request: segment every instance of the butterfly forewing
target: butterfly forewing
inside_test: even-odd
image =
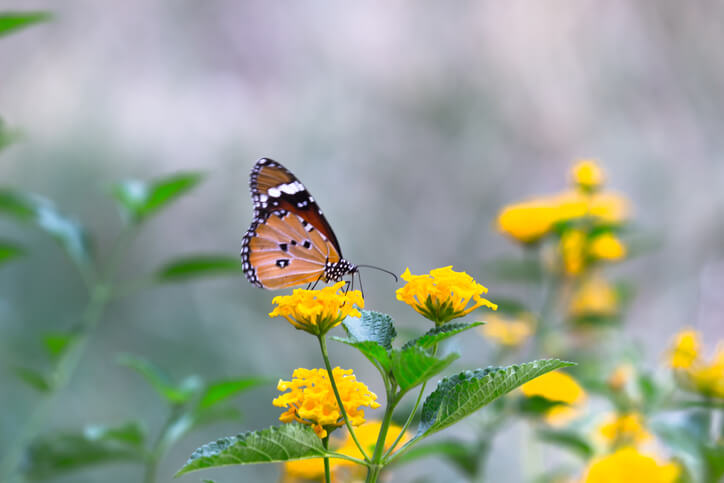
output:
[[[244,272],[250,282],[260,287],[271,289],[285,288],[331,278],[338,279],[353,267],[341,259],[341,252],[333,232],[317,205],[302,183],[289,171],[274,161],[262,157],[251,172],[250,187],[255,209],[254,219],[242,242],[241,254]]]
[[[335,234],[314,199],[303,184],[288,170],[278,163],[267,158],[261,158],[256,164],[250,175],[250,186],[252,199],[255,209],[255,218],[266,212],[275,212],[286,211],[294,213],[323,234],[334,246],[341,257],[341,250]]]

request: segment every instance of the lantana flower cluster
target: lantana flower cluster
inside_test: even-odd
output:
[[[433,322],[438,326],[457,318],[465,316],[477,308],[483,306],[496,310],[497,305],[482,297],[482,294],[487,293],[487,288],[479,284],[467,273],[454,271],[451,266],[431,270],[429,274],[412,275],[408,267],[400,277],[407,283],[401,288],[396,291],[397,299],[406,303],[419,313]]]
[[[724,343],[720,342],[713,357],[709,361],[701,355],[702,347],[700,334],[692,329],[684,329],[676,336],[673,346],[669,352],[669,364],[674,371],[677,381],[683,388],[700,394],[706,397],[724,399]]]
[[[338,325],[348,316],[357,317],[362,316],[358,309],[364,308],[364,300],[360,291],[342,291],[345,282],[341,281],[332,285],[316,290],[295,289],[291,295],[273,297],[272,303],[277,305],[269,315],[271,317],[283,316],[295,327],[315,335],[324,335],[332,328]]]
[[[278,391],[289,391],[273,400],[273,406],[289,408],[280,417],[281,422],[291,422],[295,421],[311,426],[320,438],[325,438],[330,431],[345,424],[326,370],[298,368],[293,373],[293,377],[291,381],[280,380],[277,386]],[[346,370],[336,367],[333,371],[333,376],[339,392],[340,398],[352,426],[358,426],[364,423],[364,411],[362,407],[376,408],[380,406],[376,401],[377,397],[364,383],[357,381],[352,369]]]

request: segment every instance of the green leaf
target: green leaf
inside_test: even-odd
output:
[[[208,408],[233,396],[239,393],[261,385],[267,382],[265,379],[257,378],[242,378],[238,379],[221,381],[210,384],[205,390],[201,398],[199,405],[203,408]]]
[[[0,117],[0,151],[17,141],[21,137],[20,133],[16,130],[11,129],[7,128],[5,122]]]
[[[52,15],[48,12],[2,12],[0,15],[0,37],[29,26],[36,23],[48,21],[52,19]]]
[[[443,379],[432,393],[426,399],[423,405],[420,424],[416,438],[427,436],[447,427],[457,422],[498,398],[527,382],[541,375],[556,369],[573,365],[573,363],[552,359],[535,361],[506,367],[492,367],[463,372]]]
[[[125,216],[133,223],[140,223],[194,187],[201,181],[202,177],[200,173],[181,173],[145,182],[140,180],[129,180],[118,183],[113,187],[113,196],[119,203]]]
[[[27,471],[30,476],[37,479],[49,478],[61,473],[67,472],[94,465],[118,461],[144,461],[145,455],[143,447],[146,439],[146,434],[140,423],[132,422],[117,427],[93,426],[87,428],[81,432],[64,432],[56,433],[39,438],[29,448],[26,466]]]
[[[442,341],[459,333],[484,324],[484,322],[475,322],[473,323],[448,323],[430,330],[420,337],[409,341],[403,346],[403,350],[409,347],[415,346],[426,349],[432,347]]]
[[[327,453],[322,444],[321,440],[314,432],[311,427],[296,423],[292,423],[259,431],[246,432],[235,436],[223,438],[205,445],[197,449],[177,474],[177,476],[193,471],[206,468],[257,463],[270,463],[312,458],[324,457]]]
[[[170,403],[175,404],[182,404],[188,401],[198,390],[200,386],[200,381],[196,377],[188,378],[178,386],[174,385],[166,373],[160,368],[146,359],[130,354],[121,354],[118,359],[118,363],[135,370],[144,377],[149,384],[165,399]]]
[[[392,319],[389,315],[372,311],[363,310],[361,318],[352,317],[348,317],[343,321],[343,325],[351,342],[372,341],[376,342],[389,351],[392,347],[392,342],[397,334]]]
[[[196,255],[173,260],[162,267],[156,272],[156,278],[162,281],[168,282],[186,280],[194,278],[226,275],[237,276],[241,273],[241,265],[238,257],[232,257],[221,255]]]
[[[524,415],[539,417],[545,415],[548,411],[557,406],[565,405],[566,404],[559,401],[550,400],[542,396],[536,395],[537,396],[525,397],[521,397],[518,402],[517,409]]]
[[[353,341],[352,339],[348,339],[336,337],[332,337],[333,340],[349,345],[357,349],[381,372],[385,375],[391,371],[392,367],[392,362],[390,354],[390,351],[378,343],[370,340],[364,341]]]
[[[53,386],[45,375],[33,369],[25,367],[15,367],[14,370],[15,375],[29,386],[41,392],[49,392]]]
[[[63,354],[76,337],[76,334],[63,332],[51,332],[53,333],[48,333],[43,336],[43,343],[48,354],[53,358],[57,358]]]
[[[392,372],[397,383],[400,387],[401,391],[405,392],[422,383],[441,372],[460,356],[454,352],[443,359],[440,359],[427,353],[424,349],[416,346],[412,346],[402,350],[396,350],[392,352]]]
[[[74,220],[60,213],[52,201],[37,195],[18,192],[10,189],[0,189],[0,214],[4,214],[12,217],[19,221],[31,223],[53,237],[64,249],[71,259],[81,266],[89,266],[91,250],[89,237],[84,227]]]
[[[587,460],[593,456],[594,451],[592,447],[588,442],[585,437],[573,431],[569,430],[541,429],[537,431],[538,438],[542,440],[568,450]]]
[[[13,259],[21,256],[25,254],[25,250],[18,245],[12,242],[4,240],[0,240],[0,265],[1,265]]]

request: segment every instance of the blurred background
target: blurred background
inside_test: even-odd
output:
[[[638,288],[624,330],[645,346],[648,361],[656,363],[674,331],[692,325],[714,340],[724,336],[722,286],[724,282],[724,136],[724,60],[715,46],[724,44],[724,5],[674,2],[576,1],[538,2],[344,2],[126,1],[122,2],[3,0],[2,10],[50,10],[55,19],[4,39],[0,45],[0,114],[7,124],[22,130],[23,139],[0,155],[1,184],[47,196],[89,228],[101,259],[122,225],[109,193],[113,182],[188,171],[205,172],[204,183],[145,226],[122,267],[122,277],[148,272],[173,256],[202,252],[236,254],[252,216],[247,174],[258,157],[272,157],[292,170],[320,203],[349,260],[417,274],[450,264],[488,286],[491,301],[507,292],[486,274],[486,262],[520,251],[495,230],[496,213],[507,203],[564,189],[571,164],[578,158],[597,158],[608,174],[608,186],[632,199],[636,226],[659,241],[657,249],[619,268]],[[115,363],[113,353],[130,351],[153,360],[178,378],[197,373],[212,379],[250,375],[289,378],[293,368],[321,366],[317,345],[281,320],[268,318],[273,293],[254,288],[240,276],[157,287],[111,305],[69,386],[55,403],[48,428],[75,428],[88,423],[144,418],[153,434],[165,417],[165,408],[140,377]],[[3,235],[22,242],[32,254],[0,271],[0,446],[9,442],[29,413],[36,395],[13,379],[6,365],[41,357],[38,334],[74,325],[87,300],[83,284],[51,239],[1,220]],[[276,424],[280,410],[270,404],[276,393],[272,383],[242,396],[237,403],[246,417],[241,423],[215,425],[187,436],[161,464],[159,481],[169,481],[194,448],[219,436]],[[422,323],[393,293],[397,286],[384,273],[364,272],[367,308],[389,313],[404,327]],[[186,476],[177,481],[278,481],[279,466],[263,465]],[[501,482],[517,479],[516,428],[497,442],[489,470]],[[58,482],[139,481],[139,468],[122,464],[56,478]],[[351,368],[380,395],[383,390],[372,367],[349,347],[331,346],[333,362]],[[450,467],[428,463],[399,469],[396,481],[412,481],[425,474],[438,481],[460,478]],[[488,365],[490,345],[468,336],[460,344],[462,367]]]

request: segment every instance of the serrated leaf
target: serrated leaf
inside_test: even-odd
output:
[[[569,450],[586,460],[593,456],[594,451],[592,447],[588,442],[585,437],[573,431],[569,430],[541,429],[536,432],[539,439],[555,445]]]
[[[247,432],[234,436],[223,438],[205,445],[197,449],[182,468],[178,471],[177,476],[193,471],[206,468],[245,464],[279,462],[303,459],[324,457],[327,453],[322,444],[321,440],[314,432],[311,427],[296,423],[292,423],[257,431]]]
[[[453,353],[442,359],[433,356],[423,349],[417,346],[413,346],[402,350],[396,350],[392,352],[392,372],[396,381],[402,392],[407,391],[416,386],[426,381],[441,372],[460,356],[459,354]]]
[[[43,343],[48,354],[53,358],[57,358],[62,355],[75,338],[77,334],[61,332],[51,332],[53,333],[48,333],[43,336]]]
[[[119,203],[125,216],[133,223],[140,223],[156,212],[188,191],[198,184],[203,177],[198,173],[181,173],[149,181],[129,180],[117,183],[114,187],[112,192],[114,197]]]
[[[48,21],[52,19],[52,15],[48,12],[2,12],[0,15],[0,37],[29,26],[33,24]]]
[[[354,342],[373,341],[377,343],[388,350],[392,348],[392,342],[397,335],[392,319],[389,315],[373,311],[363,310],[361,312],[362,316],[358,318],[354,317],[348,317],[343,321],[343,325],[347,333],[349,340]]]
[[[238,257],[232,257],[221,255],[195,255],[176,259],[169,262],[159,269],[156,273],[156,278],[166,282],[186,280],[194,278],[207,277],[225,275],[239,276],[241,272],[241,264]]]
[[[390,353],[387,349],[378,343],[370,340],[364,341],[354,341],[350,339],[336,337],[332,337],[333,340],[349,345],[357,349],[374,365],[383,373],[386,375],[391,371],[392,363]]]
[[[241,378],[237,379],[216,382],[207,386],[201,398],[199,405],[202,408],[208,408],[233,396],[239,393],[266,383],[266,380],[259,378]]]
[[[22,381],[32,388],[41,392],[47,392],[51,390],[52,386],[47,377],[43,374],[33,369],[25,367],[15,367],[14,370],[15,375]]]
[[[25,250],[21,246],[9,241],[5,240],[0,240],[0,265],[1,265],[13,259],[21,256],[25,254]]]
[[[91,247],[90,239],[84,227],[76,221],[60,213],[52,201],[37,195],[18,192],[10,189],[0,189],[0,213],[10,216],[21,222],[30,222],[54,238],[64,249],[71,259],[81,266],[87,266],[90,262]]]
[[[499,397],[504,395],[523,384],[541,375],[556,369],[573,365],[572,363],[555,359],[539,360],[522,364],[504,367],[492,367],[463,372],[446,378],[439,382],[438,386],[426,399],[423,405],[421,416],[421,420],[416,438],[427,436],[456,423]]]
[[[115,427],[96,426],[90,427],[81,432],[63,432],[47,435],[37,439],[29,448],[26,463],[26,471],[32,478],[41,479],[48,478],[66,472],[94,465],[103,464],[116,461],[144,461],[145,455],[143,448],[146,436],[142,426],[134,422]]]
[[[167,374],[159,367],[144,358],[130,354],[121,354],[118,358],[118,363],[135,370],[144,377],[149,384],[165,399],[172,404],[182,404],[188,401],[196,392],[200,386],[198,378],[188,378],[177,386],[173,384]]]
[[[484,324],[484,322],[475,322],[473,323],[448,323],[432,329],[427,332],[423,335],[415,339],[409,341],[403,346],[403,350],[409,347],[416,346],[427,349],[454,335]]]

